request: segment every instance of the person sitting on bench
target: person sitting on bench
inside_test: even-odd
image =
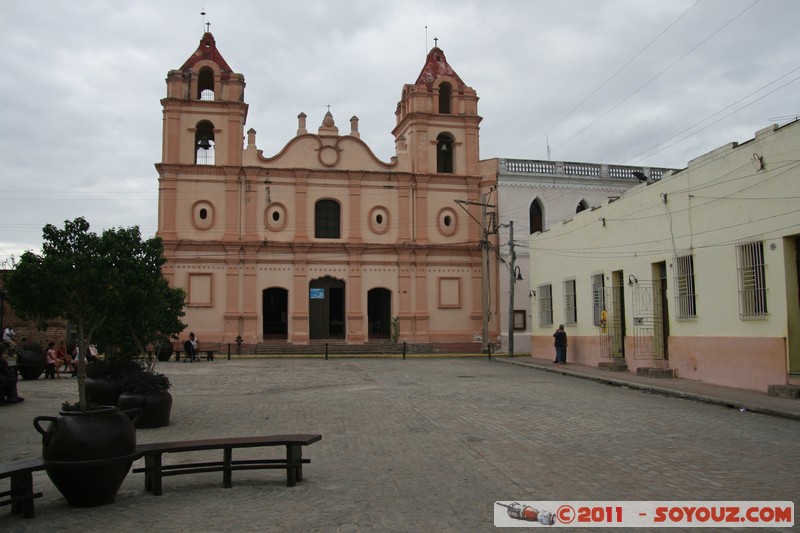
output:
[[[185,356],[184,362],[188,361],[191,362],[200,361],[196,351],[197,343],[194,333],[190,333],[189,338],[183,344],[184,350],[186,355]]]
[[[59,369],[63,366],[65,371],[75,376],[77,372],[77,368],[73,361],[72,357],[67,352],[66,341],[61,341],[56,351],[56,365]]]

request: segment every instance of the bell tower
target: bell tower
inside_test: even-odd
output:
[[[478,174],[479,148],[479,124],[482,119],[477,113],[478,98],[475,90],[465,84],[448,63],[444,52],[436,45],[428,54],[425,64],[415,84],[405,84],[396,112],[397,124],[393,132],[398,150],[398,161],[410,165],[407,170],[417,173],[431,173],[473,175]]]
[[[197,49],[178,70],[171,70],[167,77],[167,97],[161,101],[163,109],[163,137],[162,162],[167,164],[241,166],[244,127],[248,106],[244,102],[244,76],[233,72],[218,50],[213,35],[208,31],[203,36]]]
[[[244,130],[248,107],[244,100],[244,75],[233,72],[217,48],[213,34],[205,32],[198,47],[179,69],[169,71],[166,79],[168,95],[160,101],[163,109],[162,160],[156,167],[159,173],[159,235],[166,241],[187,237],[178,234],[178,220],[201,218],[194,224],[202,226],[210,222],[211,206],[199,205],[182,205],[197,193],[191,184],[201,179],[209,183],[220,183],[223,188],[229,176],[237,176],[242,163]]]

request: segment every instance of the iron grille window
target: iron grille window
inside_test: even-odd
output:
[[[601,325],[602,312],[605,308],[605,297],[604,278],[603,274],[597,274],[592,276],[592,291],[593,313],[593,324],[597,326]]]
[[[338,203],[332,200],[320,200],[315,205],[315,238],[327,238],[336,239],[340,238],[340,207]]]
[[[545,285],[540,285],[537,290],[538,292],[539,314],[539,325],[541,326],[553,324],[552,290],[552,287],[549,283]]]
[[[737,264],[739,283],[739,309],[741,320],[765,318],[768,314],[767,305],[767,291],[765,281],[765,269],[763,247],[763,241],[758,241],[741,244],[737,246]]]
[[[576,324],[577,322],[576,285],[574,278],[564,282],[564,320],[566,324]]]
[[[675,269],[674,267],[675,279],[676,318],[693,318],[697,316],[696,301],[695,279],[692,254],[675,258]]]

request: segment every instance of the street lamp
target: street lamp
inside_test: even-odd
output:
[[[514,250],[513,221],[509,221],[510,262],[508,263],[510,275],[509,311],[508,322],[508,356],[514,356],[514,304],[515,282],[523,280],[520,267],[515,265],[516,254]]]

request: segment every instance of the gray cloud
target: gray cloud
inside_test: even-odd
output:
[[[482,157],[546,159],[548,137],[553,159],[682,167],[693,158],[730,141],[744,141],[771,122],[800,114],[796,96],[800,71],[772,83],[798,67],[800,3],[790,0],[729,0],[646,2],[639,0],[496,1],[464,0],[459,2],[307,1],[288,3],[236,0],[204,3],[219,48],[233,69],[247,77],[248,126],[258,130],[257,144],[268,156],[279,151],[297,131],[296,115],[304,111],[313,132],[330,104],[340,129],[347,130],[350,116],[359,116],[361,137],[382,160],[393,154],[394,112],[403,84],[415,81],[435,36],[454,69],[480,95]],[[111,226],[139,225],[146,236],[156,231],[157,174],[153,166],[161,158],[161,100],[165,95],[165,76],[194,52],[204,29],[196,1],[124,3],[99,1],[8,2],[0,22],[0,44],[6,52],[0,74],[0,106],[3,208],[0,214],[0,261],[40,244],[42,226],[85,215],[96,231]],[[640,55],[603,86],[604,82],[640,51]],[[644,47],[674,22],[670,29],[643,52]]]

